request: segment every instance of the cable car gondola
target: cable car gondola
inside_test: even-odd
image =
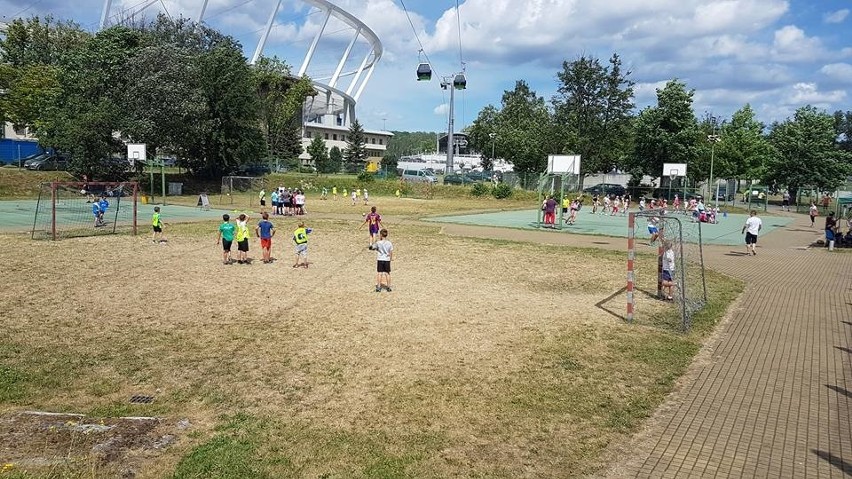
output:
[[[463,90],[466,89],[467,82],[466,79],[465,75],[462,73],[457,73],[453,81],[453,85],[455,89],[459,90]]]
[[[419,63],[417,70],[417,81],[427,81],[431,80],[432,75],[432,71],[431,67],[429,63]]]

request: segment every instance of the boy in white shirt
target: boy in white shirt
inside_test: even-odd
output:
[[[745,233],[745,239],[747,251],[747,256],[751,252],[752,255],[756,255],[756,245],[759,231],[762,227],[762,222],[754,209],[750,213],[750,217],[746,220],[741,233]]]
[[[377,251],[377,273],[375,291],[380,292],[383,287],[389,292],[391,292],[391,263],[393,255],[393,244],[387,239],[388,233],[387,229],[382,228],[380,232],[380,240],[373,245],[373,249]]]

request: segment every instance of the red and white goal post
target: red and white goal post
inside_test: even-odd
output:
[[[32,232],[32,239],[55,239],[127,232],[137,234],[137,218],[138,182],[51,182],[41,184],[39,195],[35,210]],[[103,210],[98,206],[99,215],[95,213],[95,206],[105,199]]]
[[[666,299],[663,289],[663,266],[664,244],[670,241],[675,258],[671,273],[673,286],[672,291],[672,300],[678,306],[682,330],[690,330],[692,315],[707,303],[707,294],[703,255],[701,223],[690,223],[685,225],[680,219],[669,214],[664,209],[655,209],[628,213],[627,291],[627,321],[633,323],[636,311],[636,295],[641,292],[647,296],[659,299]],[[636,246],[636,222],[644,219],[649,220],[649,224],[656,224],[658,236],[652,255],[637,255]],[[651,288],[656,284],[656,291],[652,293],[639,287],[640,283],[646,288]]]

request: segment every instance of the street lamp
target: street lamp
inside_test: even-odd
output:
[[[711,156],[710,179],[710,187],[713,188],[713,174],[714,164],[715,148],[715,144],[721,141],[721,135],[712,134],[707,136],[707,140],[711,143]],[[718,185],[716,185],[714,199],[715,208],[718,208],[718,202],[719,190]]]

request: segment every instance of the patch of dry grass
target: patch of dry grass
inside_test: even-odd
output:
[[[343,217],[311,221],[310,269],[292,269],[290,233],[296,220],[276,220],[275,264],[222,265],[213,223],[176,225],[168,229],[169,245],[153,245],[147,237],[116,236],[73,239],[59,242],[34,242],[19,236],[3,236],[6,247],[0,255],[7,282],[0,290],[0,299],[11,314],[3,316],[0,355],[6,372],[0,375],[0,411],[7,413],[25,408],[90,413],[97,416],[146,415],[190,419],[195,428],[167,450],[145,456],[139,477],[214,477],[217,471],[239,471],[238,477],[556,477],[593,471],[605,446],[629,433],[657,405],[698,348],[700,336],[684,336],[654,327],[630,326],[599,306],[624,285],[624,257],[617,253],[441,236],[438,228],[398,220],[390,230],[395,249],[392,293],[373,293],[375,254],[366,249],[366,232],[352,232],[358,224]],[[425,213],[430,201],[395,200],[381,209],[403,218]],[[153,405],[132,407],[126,401],[134,392],[158,396]],[[672,305],[650,301],[643,310],[668,315]],[[260,257],[259,245],[253,240],[251,256]]]

